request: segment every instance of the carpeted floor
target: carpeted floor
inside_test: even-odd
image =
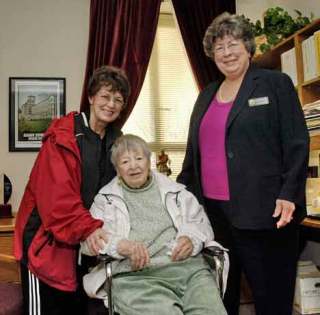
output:
[[[239,315],[255,315],[255,312],[253,304],[241,304],[240,309]]]
[[[255,312],[253,304],[243,304],[240,306],[240,310],[239,315],[255,315]],[[302,315],[299,313],[294,311],[292,315]],[[315,315],[320,315],[320,313],[316,313],[318,314],[312,314]]]

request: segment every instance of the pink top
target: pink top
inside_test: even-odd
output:
[[[210,105],[201,122],[199,136],[199,141],[201,161],[201,177],[203,192],[204,196],[211,199],[224,200],[229,200],[229,188],[227,166],[225,150],[225,134],[227,117],[234,102],[223,103],[214,98]]]

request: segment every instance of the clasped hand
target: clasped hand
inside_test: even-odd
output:
[[[129,258],[131,265],[132,270],[138,270],[142,269],[150,263],[150,256],[147,247],[143,243],[134,241],[126,240],[121,240],[118,244],[117,249],[118,253],[123,256]],[[173,261],[178,261],[183,260],[191,256],[193,250],[193,246],[192,242],[189,237],[185,236],[180,236],[177,241],[177,245],[173,249],[171,259]]]
[[[188,236],[180,236],[177,241],[177,245],[173,248],[172,255],[171,257],[172,261],[177,261],[184,260],[191,256],[191,255],[193,251],[193,244],[191,240]]]
[[[149,253],[147,248],[143,243],[135,241],[127,240],[120,240],[117,246],[117,250],[120,255],[126,257],[130,260],[132,270],[139,270],[145,267],[150,261]]]
[[[98,255],[100,250],[102,250],[107,242],[108,242],[108,235],[106,231],[101,228],[98,228],[87,237],[86,242],[90,251],[92,255]]]

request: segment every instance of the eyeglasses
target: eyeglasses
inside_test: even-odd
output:
[[[240,41],[231,41],[225,44],[219,44],[215,45],[213,50],[214,54],[219,55],[221,55],[225,53],[226,49],[231,52],[235,52],[239,50],[241,45]]]
[[[99,96],[104,99],[106,103],[110,103],[112,101],[114,105],[118,107],[122,107],[124,104],[124,100],[121,98],[116,96],[112,96],[112,94],[104,94],[104,93],[100,95]]]

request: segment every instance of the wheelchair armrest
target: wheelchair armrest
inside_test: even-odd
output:
[[[116,261],[116,259],[106,254],[99,254],[97,259],[105,265],[106,275],[106,288],[108,299],[108,313],[109,315],[113,315],[114,314],[113,310],[112,291],[112,267],[111,263],[112,261]]]
[[[99,253],[98,258],[99,261],[104,263],[107,264],[111,262],[117,260],[111,256],[110,256],[107,254],[100,254]]]
[[[202,252],[203,256],[209,264],[211,268],[215,270],[216,274],[216,280],[221,297],[223,297],[223,286],[224,288],[223,281],[223,272],[225,259],[224,254],[224,250],[217,246],[211,246],[203,249]]]
[[[224,250],[217,246],[208,246],[210,247],[205,247],[202,251],[203,254],[214,257],[214,256],[223,257],[224,253]]]

